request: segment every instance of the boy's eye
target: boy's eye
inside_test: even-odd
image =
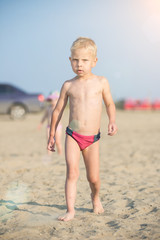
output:
[[[88,59],[83,59],[83,61],[88,61]]]

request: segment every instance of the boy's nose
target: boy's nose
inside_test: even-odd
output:
[[[79,60],[78,62],[78,66],[81,66],[82,65],[82,61]]]

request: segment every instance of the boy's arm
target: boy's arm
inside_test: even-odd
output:
[[[55,151],[54,146],[55,148],[55,135],[56,129],[61,118],[64,110],[67,103],[68,98],[67,91],[68,87],[67,89],[67,85],[65,82],[62,87],[58,101],[54,110],[53,111],[51,121],[50,132],[50,136],[48,142],[48,150],[53,151]]]
[[[106,110],[108,115],[109,120],[108,129],[108,135],[112,136],[116,134],[117,130],[117,127],[115,122],[116,112],[115,104],[114,104],[110,90],[109,84],[107,80],[107,79],[104,78],[103,81],[103,89],[102,94],[105,106],[106,106]]]

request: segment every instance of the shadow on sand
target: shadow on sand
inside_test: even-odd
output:
[[[35,202],[29,201],[31,202],[18,203],[11,200],[0,200],[0,207],[3,206],[4,206],[8,209],[12,211],[20,211],[27,212],[33,214],[37,214],[45,216],[50,216],[50,214],[46,213],[34,212],[26,209],[22,209],[17,206],[28,205],[44,207],[56,208],[60,210],[66,210],[66,205],[50,204],[52,205],[48,204],[42,204]],[[92,212],[92,210],[88,208],[84,208],[80,207],[82,208],[76,208],[76,211],[88,212]]]

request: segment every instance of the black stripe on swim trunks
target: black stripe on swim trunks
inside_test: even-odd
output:
[[[100,132],[96,135],[94,135],[94,142],[98,141],[100,138]]]
[[[66,129],[66,133],[71,136],[72,136],[73,132],[70,128],[67,127]]]

